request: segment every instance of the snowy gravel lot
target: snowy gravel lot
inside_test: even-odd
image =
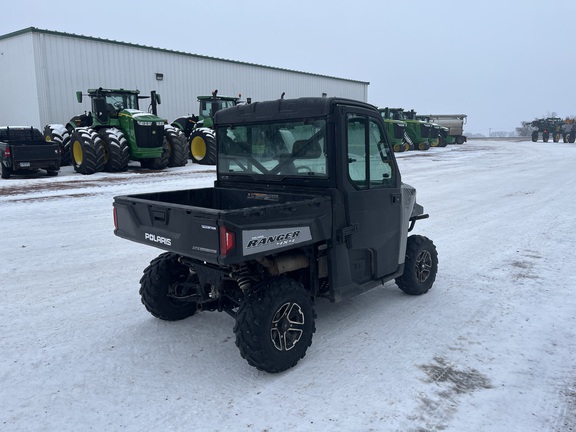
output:
[[[58,177],[33,176],[0,181],[0,212],[2,246],[0,273],[0,431],[14,431],[398,431],[576,431],[576,271],[576,144],[473,140],[465,144],[397,155],[404,181],[418,188],[418,200],[431,218],[417,223],[414,233],[426,235],[435,242],[439,255],[439,273],[432,291],[421,297],[405,296],[392,282],[340,304],[317,303],[317,332],[305,358],[293,369],[275,376],[255,370],[242,359],[234,343],[233,319],[226,314],[203,312],[181,322],[162,322],[147,314],[137,294],[142,270],[162,251],[118,238],[113,235],[112,198],[119,194],[211,186],[215,169],[191,164],[157,173],[133,168],[125,173],[82,176],[65,166]]]

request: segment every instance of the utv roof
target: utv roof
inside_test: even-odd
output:
[[[219,111],[215,115],[215,124],[236,123],[250,123],[268,120],[272,118],[277,119],[304,119],[302,118],[325,116],[331,114],[337,105],[342,105],[353,106],[372,110],[376,110],[375,106],[364,102],[343,98],[311,97],[306,97],[295,99],[281,99],[269,101],[255,102],[250,104],[240,105]]]

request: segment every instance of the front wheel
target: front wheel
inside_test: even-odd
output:
[[[130,151],[128,142],[122,132],[116,128],[103,128],[98,133],[104,144],[105,154],[105,163],[104,170],[108,172],[117,172],[124,171],[127,169],[130,158]]]
[[[196,273],[191,273],[189,268],[178,261],[178,255],[166,252],[151,261],[150,265],[144,270],[144,274],[140,280],[141,286],[140,290],[141,300],[148,311],[154,316],[160,319],[170,321],[181,320],[193,315],[197,309],[197,304],[194,300],[198,281]]]
[[[532,142],[537,142],[538,138],[538,134],[539,135],[537,131],[533,131],[531,136]]]
[[[284,277],[278,277],[268,281],[258,289],[247,294],[238,310],[234,330],[236,337],[236,343],[243,358],[247,360],[250,365],[260,370],[272,373],[282,372],[296,365],[299,360],[305,356],[307,348],[311,345],[313,334],[315,330],[315,313],[311,296],[300,283],[292,279]]]
[[[164,133],[165,139],[168,144],[169,156],[168,167],[180,167],[186,165],[188,161],[188,151],[186,138],[182,131],[172,126],[165,126]]]
[[[435,280],[438,268],[438,257],[436,248],[432,241],[425,236],[413,235],[407,238],[406,256],[403,275],[395,279],[396,283],[401,290],[410,295],[420,295],[426,293],[432,286]]]

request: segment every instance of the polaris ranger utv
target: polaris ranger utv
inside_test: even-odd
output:
[[[411,295],[425,294],[431,287],[436,277],[438,262],[435,245],[423,235],[408,235],[417,220],[429,217],[416,202],[416,190],[403,182],[380,114],[374,106],[361,102],[336,98],[302,98],[252,103],[219,111],[215,117],[217,145],[217,176],[214,187],[114,197],[115,235],[167,251],[149,263],[140,281],[140,293],[143,304],[152,315],[165,320],[181,320],[200,310],[226,311],[235,319],[234,334],[241,354],[253,367],[272,373],[287,370],[303,358],[315,332],[314,302],[321,298],[340,301],[394,279],[399,288]]]

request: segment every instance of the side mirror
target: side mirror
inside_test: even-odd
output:
[[[82,103],[82,93],[81,91],[77,91],[76,94],[76,96],[78,103]]]

